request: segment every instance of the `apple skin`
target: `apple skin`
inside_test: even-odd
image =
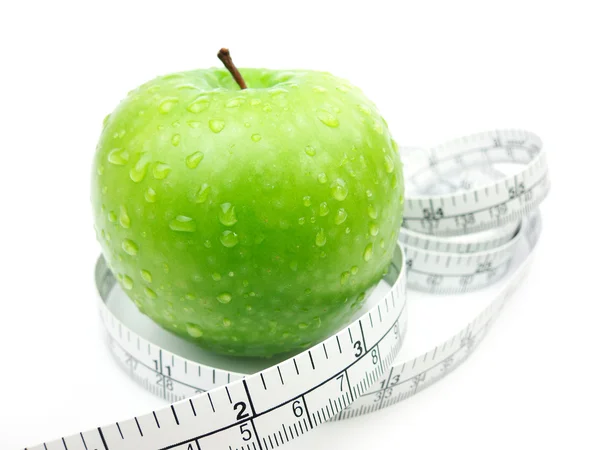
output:
[[[316,71],[278,71],[263,69],[239,69],[249,88],[241,91],[226,69],[210,68],[157,77],[132,91],[105,120],[94,158],[91,190],[96,232],[105,257],[122,288],[142,312],[164,328],[215,352],[238,355],[265,356],[307,348],[342,327],[364,302],[365,293],[377,284],[391,262],[403,216],[404,182],[400,156],[386,124],[376,108],[357,87],[330,74]]]

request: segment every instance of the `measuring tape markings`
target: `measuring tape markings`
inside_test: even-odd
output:
[[[491,174],[495,173],[490,164],[504,162],[523,164],[524,168],[515,175],[463,194],[408,197],[405,206],[405,224],[399,240],[407,255],[397,249],[388,279],[392,278],[390,290],[370,311],[331,338],[292,358],[252,375],[246,375],[210,367],[182,358],[143,339],[119,321],[104,303],[116,282],[102,258],[96,266],[96,281],[101,298],[100,309],[114,356],[136,381],[175,404],[153,413],[40,445],[35,450],[141,449],[231,449],[264,450],[278,446],[329,420],[345,419],[383,408],[413,395],[442,378],[464,361],[483,337],[528,270],[541,228],[538,215],[530,214],[546,196],[549,186],[545,156],[538,137],[528,132],[508,130],[484,133],[457,140],[429,151],[412,151],[405,161],[416,173],[406,181],[420,186],[442,180],[441,186],[457,187],[444,173],[479,164]],[[516,248],[523,240],[530,244],[530,254],[506,283],[501,293],[468,325],[442,344],[416,358],[394,362],[406,334],[406,277],[409,287],[434,293],[463,292],[488,285],[505,274]]]

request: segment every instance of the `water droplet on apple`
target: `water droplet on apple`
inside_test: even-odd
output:
[[[176,86],[176,89],[179,90],[195,90],[199,89],[194,85],[189,83],[184,83],[186,84],[181,84]]]
[[[142,279],[148,283],[152,283],[152,276],[150,271],[142,269],[140,272]]]
[[[156,193],[153,188],[149,187],[145,193],[145,195],[144,196],[146,201],[150,203],[154,203],[156,200]]]
[[[328,91],[324,88],[320,86],[314,86],[313,88],[313,92],[318,93],[323,93]]]
[[[108,218],[109,222],[114,223],[117,221],[117,215],[112,211],[111,210],[108,214]]]
[[[373,196],[373,192],[371,190],[367,189],[366,191],[366,195],[369,199],[370,198]]]
[[[108,190],[108,188],[105,184],[105,186],[103,186],[101,192],[103,193],[101,194],[106,194]]]
[[[187,156],[185,162],[186,162],[186,166],[191,169],[195,169],[197,167],[204,157],[204,156],[203,152],[199,151],[197,151]]]
[[[198,189],[196,193],[194,198],[196,203],[200,204],[206,202],[210,193],[211,189],[209,185],[205,183]]]
[[[226,102],[225,105],[226,108],[234,108],[239,107],[242,103],[243,99],[238,98],[234,98]]]
[[[97,169],[97,174],[101,176],[104,174],[104,169],[105,171],[104,165],[100,164]]]
[[[272,106],[270,104],[266,104],[263,108],[263,111],[266,112],[271,112],[272,110]]]
[[[351,230],[350,226],[349,228],[348,226],[345,230],[346,235],[347,234],[350,234]]]
[[[385,242],[383,238],[381,239],[380,240],[380,248],[382,248],[382,250],[385,246]]]
[[[322,202],[319,207],[319,215],[322,216],[326,216],[329,212],[329,208],[326,202]]]
[[[156,299],[157,297],[157,293],[148,287],[145,287],[144,290],[145,295],[149,298],[152,299]]]
[[[298,224],[303,225],[305,224],[305,219],[304,217],[300,217],[298,220]]]
[[[384,166],[387,173],[392,173],[394,169],[395,166],[393,161],[391,157],[390,156],[386,154],[384,158]]]
[[[154,165],[153,170],[153,177],[158,180],[160,180],[164,179],[168,176],[171,171],[171,167],[167,164],[160,162],[159,162]]]
[[[370,261],[373,255],[373,245],[372,243],[368,243],[366,247],[363,254],[363,258],[365,262],[366,262]]]
[[[158,108],[160,113],[163,114],[168,114],[173,108],[178,103],[179,99],[175,97],[170,97],[165,99],[160,103]]]
[[[367,210],[368,214],[371,219],[377,219],[378,215],[378,213],[376,209],[373,204],[369,204]]]
[[[298,328],[300,329],[304,329],[308,328],[308,324],[304,323],[305,322],[301,322],[298,324]]]
[[[205,248],[211,248],[212,246],[211,242],[209,241],[211,240],[205,240],[204,243]]]
[[[221,280],[221,276],[220,273],[216,272],[215,271],[212,275],[212,277],[214,281],[218,281]]]
[[[308,144],[305,148],[305,153],[309,156],[313,156],[317,153],[316,152],[315,148],[309,145]]]
[[[395,173],[394,172],[391,176],[391,183],[390,183],[392,188],[396,188],[397,184],[397,178]]]
[[[223,231],[220,237],[220,242],[221,240],[222,245],[228,248],[231,248],[237,245],[239,241],[238,235],[234,232],[230,230],[226,230],[224,231]]]
[[[262,138],[263,137],[259,134],[253,134],[251,137],[251,139],[255,142],[259,142]]]
[[[232,295],[231,294],[227,292],[223,292],[217,296],[217,299],[220,303],[225,304],[229,303],[232,299]]]
[[[324,229],[322,227],[317,234],[316,237],[315,242],[318,247],[321,247],[325,245],[327,241]]]
[[[259,105],[263,102],[259,99],[255,98],[250,101],[250,105],[255,106]]]
[[[371,236],[377,236],[379,232],[379,226],[375,223],[371,222],[369,225],[369,232]]]
[[[380,122],[374,122],[373,125],[373,130],[379,134],[383,134],[383,128]]]
[[[222,120],[216,119],[213,119],[209,120],[209,128],[215,133],[219,133],[223,130],[225,126],[225,122]]]
[[[332,195],[336,200],[341,201],[345,200],[348,194],[348,189],[346,184],[344,180],[338,177],[331,185],[332,191]]]
[[[187,232],[192,232],[196,231],[196,222],[191,218],[187,216],[182,215],[178,215],[175,219],[172,220],[169,224],[170,229],[174,231]]]
[[[198,338],[202,336],[204,332],[200,329],[198,325],[190,323],[186,323],[186,330],[189,335],[193,338]]]
[[[223,318],[223,321],[222,322],[224,327],[230,327],[232,323],[231,320],[227,318]]]
[[[188,126],[192,128],[199,128],[202,124],[202,122],[198,121],[191,120],[187,122]]]
[[[167,321],[172,322],[174,321],[174,317],[173,315],[170,311],[166,311],[166,310],[162,312],[163,317],[167,320]],[[151,294],[147,293],[145,294],[149,295]]]
[[[117,148],[110,151],[108,155],[108,160],[111,164],[118,165],[126,165],[129,160],[129,152],[125,149]]]
[[[200,97],[196,99],[187,107],[187,111],[194,113],[199,113],[205,110],[209,107],[210,101],[205,97]]]
[[[340,85],[341,86],[337,86],[336,89],[337,90],[343,93],[346,93],[350,90],[347,87]]]
[[[139,248],[137,244],[133,241],[129,239],[125,239],[122,243],[122,248],[125,252],[131,256],[133,256],[137,255]]]
[[[336,213],[334,220],[335,225],[339,225],[343,223],[347,218],[347,213],[344,208],[340,208]]]
[[[372,112],[370,108],[365,105],[363,105],[359,104],[357,107],[362,113],[368,116],[372,116]]]
[[[347,283],[350,276],[350,273],[347,271],[343,271],[340,278],[340,283],[342,286],[346,284]]]
[[[329,127],[334,128],[339,126],[339,122],[337,118],[332,114],[329,112],[321,109],[317,111],[317,118],[324,124]]]
[[[131,221],[126,209],[125,206],[121,205],[120,208],[119,222],[122,227],[128,229],[126,228],[130,228],[131,224]]]
[[[181,136],[178,134],[174,134],[171,139],[171,142],[173,146],[177,146],[179,145],[181,140]]]
[[[314,224],[316,222],[316,218],[317,217],[313,216],[310,218],[310,222]]]
[[[132,278],[127,275],[123,275],[122,280],[122,284],[123,288],[127,290],[131,290],[133,287],[133,282]]]
[[[139,159],[133,168],[132,167],[129,173],[130,179],[136,183],[141,182],[145,178],[147,171],[148,166],[150,163],[150,156],[146,153],[141,153]]]
[[[311,200],[310,196],[304,196],[303,198],[303,202],[304,206],[308,206],[307,207],[311,205]]]
[[[357,266],[353,266],[351,269],[351,273],[352,275],[356,275],[357,274],[359,269],[358,268]]]
[[[224,203],[220,205],[219,219],[222,224],[226,226],[232,226],[237,222],[237,218],[235,212],[235,207],[230,204],[232,203]]]
[[[319,183],[323,184],[327,182],[327,175],[324,173],[319,173],[317,177]]]
[[[244,125],[247,129],[248,128],[252,125],[248,122],[245,122]]]

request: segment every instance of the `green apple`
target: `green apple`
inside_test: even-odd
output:
[[[325,338],[345,324],[365,300],[365,293],[378,283],[390,263],[402,221],[404,186],[402,167],[396,144],[375,105],[355,86],[328,73],[306,70],[239,69],[248,87],[242,90],[227,69],[211,68],[161,76],[134,89],[105,120],[93,162],[92,195],[96,232],[105,258],[122,287],[139,309],[162,327],[216,352],[253,356],[268,356],[283,352],[300,350]]]

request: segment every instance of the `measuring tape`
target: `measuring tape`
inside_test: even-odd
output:
[[[403,229],[388,273],[380,283],[384,294],[369,305],[355,321],[326,340],[299,354],[253,374],[244,374],[221,369],[187,359],[155,344],[136,333],[115,316],[107,304],[109,298],[119,287],[102,257],[97,262],[95,276],[102,320],[106,328],[110,348],[117,360],[134,379],[172,404],[160,410],[28,448],[38,450],[151,450],[166,449],[189,450],[267,450],[283,445],[327,421],[350,418],[389,406],[413,395],[442,378],[465,360],[485,334],[505,303],[527,274],[541,229],[541,220],[537,209],[550,187],[546,159],[540,139],[532,133],[518,130],[501,130],[472,135],[432,149],[400,148],[405,168],[406,193]],[[396,358],[405,340],[407,325],[406,288],[437,294],[455,294],[483,288],[502,278],[506,279],[500,292],[486,307],[458,332],[417,358],[402,360]],[[528,254],[519,267],[506,276],[518,247],[527,247]]]

